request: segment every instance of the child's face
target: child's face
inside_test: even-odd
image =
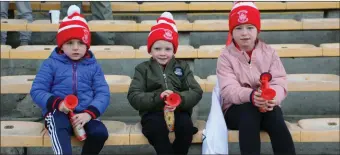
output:
[[[174,54],[174,51],[173,44],[167,41],[161,40],[157,40],[153,45],[150,52],[152,56],[159,64],[164,65],[165,65],[170,61]]]
[[[256,27],[254,25],[248,24],[243,24],[234,28],[232,33],[233,37],[233,38],[240,47],[253,47],[257,38],[258,33]]]
[[[68,57],[72,60],[78,60],[82,58],[85,54],[87,49],[86,45],[81,41],[77,39],[71,39],[63,44],[61,48]]]

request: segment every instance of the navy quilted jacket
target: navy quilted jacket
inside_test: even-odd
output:
[[[106,81],[102,70],[91,51],[89,51],[89,57],[76,62],[71,60],[64,54],[57,54],[57,49],[56,47],[49,57],[49,58],[44,61],[33,82],[30,94],[33,100],[42,110],[44,117],[49,112],[51,112],[55,109],[57,109],[61,101],[68,95],[73,94],[77,96],[79,101],[78,105],[75,110],[75,112],[87,112],[94,118],[98,117],[104,113],[109,104],[110,98],[110,94],[109,87]]]

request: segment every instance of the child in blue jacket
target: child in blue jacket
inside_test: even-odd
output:
[[[91,35],[86,21],[80,13],[80,8],[74,5],[69,7],[68,16],[64,18],[60,24],[56,38],[58,47],[56,47],[49,57],[43,63],[33,83],[30,94],[33,100],[42,110],[45,120],[45,124],[51,137],[52,147],[55,154],[72,154],[71,141],[70,137],[74,134],[72,126],[76,126],[84,127],[87,136],[82,150],[82,154],[99,154],[105,143],[108,137],[108,131],[104,124],[97,118],[104,113],[109,104],[110,96],[109,86],[106,81],[100,65],[97,63],[93,53],[89,50],[91,42]],[[78,105],[73,111],[75,114],[70,122],[67,114],[71,111],[65,105],[63,100],[66,96],[72,94],[78,97]]]

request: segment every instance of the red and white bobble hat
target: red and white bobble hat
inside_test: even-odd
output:
[[[164,40],[172,43],[173,45],[174,51],[174,55],[177,51],[178,45],[178,33],[177,28],[172,15],[170,12],[164,12],[157,20],[157,24],[152,27],[147,40],[147,45],[148,53],[152,52],[151,51],[151,48],[154,43],[159,40]]]
[[[68,9],[67,13],[67,17],[64,18],[60,24],[59,27],[57,34],[57,44],[59,49],[61,48],[63,44],[71,39],[78,39],[82,41],[87,47],[87,49],[89,49],[91,44],[91,34],[88,27],[87,22],[84,17],[84,16],[80,14],[80,9],[79,7],[75,5],[71,5]]]
[[[228,46],[230,44],[232,39],[232,35],[231,35],[234,28],[239,25],[246,24],[251,24],[255,26],[257,28],[258,32],[259,33],[261,29],[260,14],[259,10],[258,9],[253,2],[246,2],[238,1],[240,2],[235,2],[233,6],[229,15],[229,35],[227,43]]]

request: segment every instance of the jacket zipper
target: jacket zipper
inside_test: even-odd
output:
[[[76,97],[77,95],[77,63],[73,63],[72,66],[73,69],[72,74],[73,79],[72,80],[72,85],[73,93]]]
[[[249,70],[251,78],[251,81],[252,79],[255,84],[257,83],[252,73],[252,61],[250,61],[249,66]]]
[[[249,67],[250,70],[249,70],[251,77],[251,79],[254,80],[254,78],[252,74],[252,66],[250,62]]]
[[[250,62],[245,63],[249,66],[249,70],[250,76],[252,81],[256,83],[252,73],[252,65],[251,56],[250,58]],[[242,51],[242,52],[247,54],[247,53]],[[250,84],[252,83],[251,81]]]
[[[161,70],[163,74],[163,78],[165,83],[166,90],[168,90],[167,77],[163,70],[161,66],[159,64],[159,67]],[[166,68],[166,67],[165,66],[165,68]],[[164,70],[165,70],[165,69],[164,68]]]

